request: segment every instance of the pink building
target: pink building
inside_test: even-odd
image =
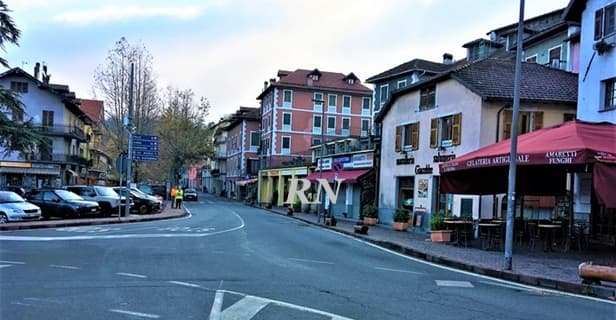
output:
[[[372,98],[372,90],[362,84],[360,80],[353,73],[345,74],[333,72],[322,72],[317,69],[311,70],[298,69],[294,71],[278,70],[277,78],[265,83],[264,91],[256,98],[261,101],[261,125],[262,131],[260,156],[262,157],[261,169],[267,168],[280,167],[290,162],[308,162],[311,156],[311,146],[321,144],[322,139],[328,141],[351,136],[367,136],[371,130]]]
[[[239,198],[244,198],[248,193],[250,185],[256,181],[258,166],[258,156],[257,154],[260,143],[259,114],[259,108],[240,107],[238,111],[231,116],[229,125],[226,128],[227,133],[226,148],[226,176],[225,187],[228,196],[235,196]]]

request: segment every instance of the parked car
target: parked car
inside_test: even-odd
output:
[[[130,196],[132,203],[130,210],[131,213],[139,214],[143,214],[156,213],[162,209],[158,200],[139,191],[134,188],[130,188]],[[127,189],[124,187],[115,187],[112,189],[122,196],[126,195]]]
[[[198,201],[198,196],[197,191],[193,188],[188,188],[184,190],[183,198],[187,201],[190,200]]]
[[[42,211],[42,218],[57,217],[75,217],[96,216],[100,215],[100,207],[97,202],[84,200],[82,197],[68,190],[62,189],[45,188],[32,191],[27,194],[27,200],[40,207]]]
[[[137,187],[140,191],[146,194],[157,197],[158,198],[162,198],[164,201],[167,197],[166,187],[165,185],[153,184],[138,184]]]
[[[157,202],[158,204],[158,212],[162,209],[164,205],[164,201],[162,197],[155,195],[151,195],[144,192],[137,188],[133,187],[132,186],[131,191],[138,193],[142,196],[144,196],[148,198]]]
[[[21,197],[24,198],[26,194],[26,192],[24,188],[16,186],[3,186],[5,187],[0,187],[0,190],[5,191],[9,191],[13,192],[17,194]]]
[[[110,187],[103,186],[73,185],[71,186],[67,186],[66,189],[80,196],[86,200],[97,202],[101,208],[101,215],[106,216],[110,216],[119,212],[121,201],[120,196]]]
[[[41,218],[41,209],[37,206],[28,202],[15,192],[9,191],[0,191],[0,224],[2,224],[11,221],[20,221],[37,220]]]

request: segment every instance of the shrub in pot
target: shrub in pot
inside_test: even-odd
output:
[[[363,220],[365,225],[376,225],[378,222],[378,212],[377,208],[370,204],[367,204],[363,206],[362,211]]]
[[[397,208],[393,217],[394,222],[392,226],[394,230],[401,231],[405,231],[408,229],[410,216],[409,210],[402,208]]]

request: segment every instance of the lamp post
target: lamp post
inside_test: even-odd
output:
[[[313,99],[312,101],[321,105],[321,143],[321,153],[318,161],[319,173],[319,178],[322,179],[323,173],[323,157],[325,153],[324,134],[324,113],[325,115],[324,106],[324,100]],[[320,196],[319,200],[321,203],[317,210],[317,223],[320,223],[321,213],[324,208],[323,196]],[[318,195],[321,195],[321,192],[319,190]],[[323,220],[325,221],[325,217]]]

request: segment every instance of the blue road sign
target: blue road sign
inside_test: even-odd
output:
[[[158,136],[142,135],[132,135],[132,156],[133,160],[138,161],[158,161],[158,144],[159,138]]]

